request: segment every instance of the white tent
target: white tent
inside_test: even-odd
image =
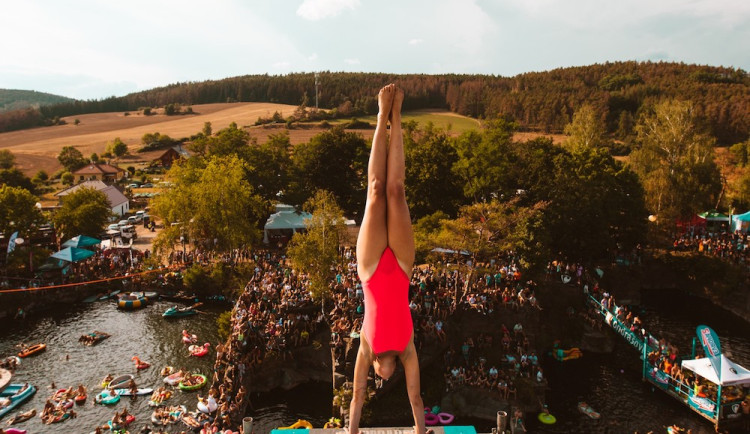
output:
[[[716,373],[709,358],[705,358],[690,360],[686,360],[682,361],[682,368],[692,371],[704,378],[715,384],[719,384],[723,386],[750,384],[750,371],[728,359],[725,355],[720,354],[721,374],[721,378],[717,378]]]

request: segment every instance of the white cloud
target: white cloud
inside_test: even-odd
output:
[[[418,45],[422,43],[423,43],[423,39],[417,38],[409,40],[408,44],[413,46]]]
[[[344,62],[345,63],[349,65],[358,65],[361,63],[359,59],[355,58],[347,58],[349,59],[345,59]]]
[[[290,62],[286,61],[281,61],[277,62],[274,62],[272,66],[277,69],[287,69],[291,66]]]
[[[318,59],[318,54],[316,53],[312,53],[308,58],[309,61],[314,61]]]
[[[360,0],[304,0],[303,2],[296,11],[297,15],[308,20],[315,21],[329,17],[333,17],[338,15],[345,9],[353,10],[360,5]]]

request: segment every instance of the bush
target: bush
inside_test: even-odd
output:
[[[365,121],[361,121],[356,118],[353,118],[349,123],[344,126],[345,129],[369,129],[373,128],[371,124]]]
[[[227,311],[220,314],[216,321],[217,325],[219,338],[223,341],[229,337],[231,329],[231,323],[232,311]]]
[[[72,185],[74,181],[74,177],[72,173],[67,171],[61,175],[61,182],[65,185]]]

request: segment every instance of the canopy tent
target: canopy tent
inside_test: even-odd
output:
[[[729,221],[729,216],[720,212],[716,210],[709,210],[698,214],[699,217],[708,221]]]
[[[746,212],[747,213],[732,216],[732,222],[731,226],[733,230],[740,230],[746,233],[750,227],[750,211]]]
[[[101,240],[91,237],[83,235],[78,236],[74,237],[67,241],[62,244],[62,246],[67,247],[77,247],[75,248],[83,247],[87,247],[97,245],[101,243]]]
[[[750,371],[726,358],[725,354],[720,354],[720,362],[721,370],[719,379],[714,369],[709,358],[705,358],[690,360],[682,360],[682,368],[690,370],[713,383],[723,386],[741,385],[750,384]]]
[[[60,259],[69,262],[77,262],[85,259],[94,255],[95,254],[93,251],[74,247],[68,247],[51,255],[52,258]]]
[[[289,238],[296,232],[306,229],[306,221],[312,218],[312,214],[305,212],[297,212],[292,206],[280,204],[276,206],[277,212],[271,215],[268,219],[264,227],[264,243],[270,242],[269,237],[281,238]]]

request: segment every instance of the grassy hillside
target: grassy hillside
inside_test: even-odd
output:
[[[53,104],[74,102],[74,99],[42,92],[26,90],[8,89],[0,89],[0,113],[8,111],[25,109],[27,108]]]

